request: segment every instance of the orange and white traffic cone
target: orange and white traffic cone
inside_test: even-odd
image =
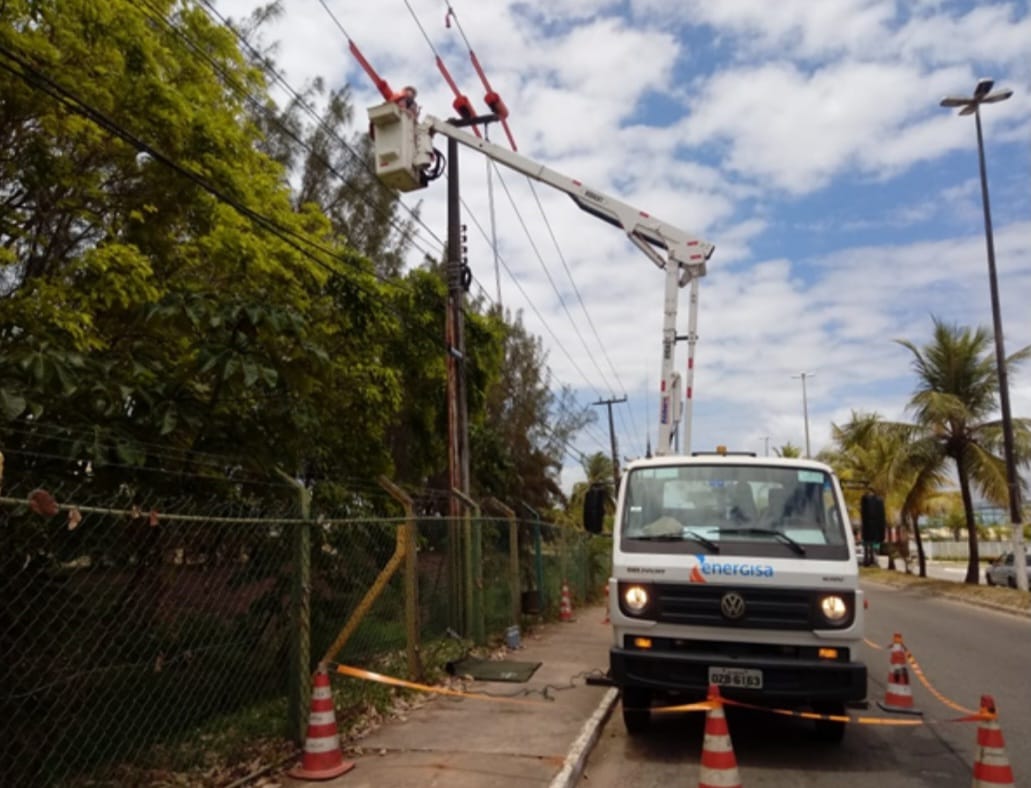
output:
[[[606,583],[605,588],[605,613],[603,621],[601,623],[604,625],[610,625],[611,623],[610,615],[609,611],[610,601],[610,592],[608,583]]]
[[[906,654],[901,635],[895,632],[890,653],[890,667],[884,702],[878,702],[878,706],[883,710],[889,712],[919,715],[923,713],[915,708],[906,663]]]
[[[1004,748],[1004,739],[997,718],[995,703],[992,696],[982,695],[980,703],[980,712],[978,716],[981,720],[977,735],[977,752],[973,769],[973,788],[982,788],[992,786],[1015,786],[1014,776]]]
[[[307,780],[328,780],[352,770],[356,764],[343,759],[337,727],[328,673],[325,666],[320,664],[316,673],[313,687],[308,729],[301,763],[288,772],[291,777]]]
[[[719,690],[716,685],[710,685],[707,699],[714,704],[707,714],[706,718],[698,788],[741,788],[741,781]]]
[[[563,581],[561,590],[560,611],[560,620],[564,622],[571,622],[573,619],[573,612],[569,587],[567,581]]]

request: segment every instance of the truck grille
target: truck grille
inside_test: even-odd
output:
[[[813,606],[815,597],[811,591],[762,587],[738,587],[694,585],[673,585],[661,584],[653,587],[658,596],[655,617],[657,621],[673,624],[718,627],[741,627],[786,630],[804,630],[814,628]],[[745,614],[736,620],[728,619],[721,611],[721,599],[730,592],[735,592],[745,599]]]

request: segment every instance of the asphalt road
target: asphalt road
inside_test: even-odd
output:
[[[964,714],[938,700],[910,673],[915,703],[924,713],[925,725],[911,728],[850,724],[844,742],[835,746],[814,741],[810,722],[741,709],[728,708],[728,723],[744,787],[785,788],[800,786],[832,786],[844,788],[965,788],[971,784],[978,724],[951,722]],[[977,710],[981,694],[994,695],[1009,758],[1019,787],[1031,788],[1031,692],[1027,678],[1031,644],[1029,620],[913,592],[865,584],[869,601],[867,635],[872,644],[887,646],[898,631],[934,689],[954,704]],[[692,784],[697,779],[705,724],[703,714],[655,714],[648,735],[628,738],[617,707],[587,763],[585,777],[593,785],[671,786]],[[866,645],[864,658],[870,670],[869,700],[883,700],[889,665],[888,649]],[[873,704],[865,716],[888,717]]]

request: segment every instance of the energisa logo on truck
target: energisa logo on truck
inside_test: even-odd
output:
[[[699,565],[693,568],[690,574],[690,582],[695,583],[708,583],[707,577],[721,576],[732,577],[747,577],[770,578],[774,577],[774,568],[768,564],[719,561],[706,560],[706,556],[700,554],[696,555]]]

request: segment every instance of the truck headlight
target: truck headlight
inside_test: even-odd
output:
[[[650,601],[650,597],[647,587],[640,585],[630,585],[624,587],[622,593],[622,597],[626,611],[632,615],[640,615],[648,606]]]
[[[820,611],[825,620],[831,624],[840,624],[848,617],[850,612],[848,603],[843,597],[835,594],[820,596],[819,603]]]

